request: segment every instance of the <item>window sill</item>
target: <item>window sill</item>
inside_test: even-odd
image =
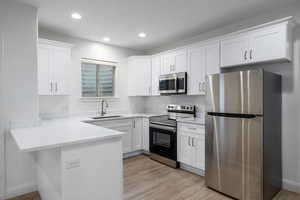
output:
[[[85,102],[98,102],[102,99],[109,100],[116,100],[121,99],[117,96],[114,96],[110,97],[80,97],[80,101]]]

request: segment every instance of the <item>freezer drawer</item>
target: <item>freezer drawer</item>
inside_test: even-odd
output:
[[[206,143],[205,147],[206,155],[205,157],[206,161],[206,185],[212,188],[235,198],[245,200],[261,200],[263,192],[263,165],[262,161],[263,149],[263,118],[252,115],[246,115],[241,118],[241,115],[220,115],[216,114],[216,116],[207,114],[206,117],[206,135],[205,139]]]
[[[206,110],[209,112],[232,113],[252,114],[261,115],[263,114],[263,70],[252,70],[250,71],[243,71],[226,73],[209,75],[206,79],[207,83]]]

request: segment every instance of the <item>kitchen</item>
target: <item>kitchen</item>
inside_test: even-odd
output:
[[[206,75],[224,72],[264,69],[282,76],[282,132],[282,181],[284,191],[276,198],[300,198],[294,192],[299,192],[300,177],[298,119],[299,81],[299,35],[298,22],[300,17],[298,11],[300,6],[297,1],[255,1],[250,5],[239,4],[234,6],[237,1],[232,1],[231,7],[227,9],[218,8],[218,11],[228,17],[219,23],[213,22],[194,34],[169,40],[155,44],[154,38],[156,34],[150,22],[149,28],[145,25],[118,35],[126,29],[122,25],[106,33],[85,24],[90,23],[99,23],[107,29],[112,28],[103,20],[93,22],[97,15],[88,13],[101,8],[98,4],[94,8],[81,2],[73,6],[66,2],[19,1],[1,1],[1,74],[1,124],[0,177],[0,196],[1,200],[37,191],[44,195],[38,180],[40,176],[35,168],[45,155],[38,155],[49,151],[54,157],[64,152],[70,146],[93,143],[91,137],[99,142],[99,149],[110,140],[101,136],[76,134],[77,144],[68,137],[61,139],[59,134],[38,134],[41,130],[58,131],[46,124],[56,120],[56,127],[67,126],[66,130],[75,130],[85,128],[101,132],[112,130],[122,139],[122,151],[124,158],[124,177],[113,177],[120,179],[124,178],[124,187],[119,182],[120,192],[124,189],[125,199],[146,199],[145,194],[151,199],[165,199],[174,193],[174,198],[185,199],[193,198],[198,199],[211,195],[216,198],[223,198],[220,194],[205,187],[205,144],[205,117],[207,109],[207,92]],[[161,165],[161,158],[148,159],[140,155],[151,151],[150,137],[152,117],[169,114],[173,117],[183,116],[177,122],[177,160],[183,170],[178,170]],[[184,184],[184,180],[175,188],[166,183],[166,194],[158,188],[164,183],[155,173],[152,180],[133,175],[146,166],[174,175],[169,180],[181,181],[173,178],[181,175],[194,179],[196,184],[186,190],[196,189],[198,196],[184,196],[180,191]],[[100,98],[97,87],[92,93],[84,93],[84,75],[104,65],[105,73],[110,74],[108,97]],[[172,94],[173,87],[163,89],[171,94],[163,94],[162,88],[166,84],[160,84],[167,75],[186,72],[183,78],[186,83],[182,94]],[[110,2],[107,7],[118,10],[131,28],[136,21],[130,18],[128,5],[120,5],[115,8],[117,2]],[[83,159],[71,159],[66,167],[69,171],[76,170],[85,164]],[[196,1],[184,6],[177,2],[172,5],[172,9],[184,7],[183,13],[194,12],[193,6],[200,5]],[[160,15],[158,10],[155,25],[161,29],[165,26],[173,30],[160,31],[160,33],[176,31],[176,24],[171,26],[159,21]],[[186,16],[171,14],[178,19],[178,26],[185,30],[182,20],[192,20]],[[63,187],[62,191],[71,195],[78,195],[89,190],[68,190]],[[120,167],[110,170],[119,173],[123,162],[117,154],[113,157]],[[153,7],[144,1],[134,4],[135,8]],[[98,120],[89,118],[98,116],[107,112],[104,116],[122,116]],[[29,129],[38,131],[31,141],[26,133]],[[185,114],[196,116],[197,121],[184,119]],[[241,9],[242,14],[230,14],[230,9]],[[58,62],[69,56],[69,66]],[[46,62],[51,72],[40,71]],[[21,143],[26,140],[31,145],[36,145],[34,149]],[[42,152],[37,141],[42,141],[45,147]],[[147,184],[157,189],[145,191]],[[76,10],[78,19],[70,18]],[[61,152],[51,152],[56,148],[61,147]],[[222,20],[221,13],[219,17],[206,19]],[[143,17],[141,13],[133,13],[133,17],[138,16]],[[205,1],[201,2],[208,6],[215,6]],[[95,180],[94,190],[100,182]],[[172,22],[171,16],[162,15],[168,19]],[[41,118],[47,127],[41,126]],[[59,142],[48,144],[58,138]],[[119,145],[117,139],[111,144]],[[103,170],[109,170],[109,162],[106,169],[103,165]],[[201,149],[195,150],[199,142]],[[68,178],[79,178],[76,174]],[[51,14],[57,9],[57,16]],[[55,53],[62,49],[63,54]],[[113,22],[121,19],[111,18]],[[202,190],[196,186],[206,188]],[[100,191],[98,195],[105,195]],[[74,120],[78,122],[75,127]],[[48,140],[42,140],[47,136]]]

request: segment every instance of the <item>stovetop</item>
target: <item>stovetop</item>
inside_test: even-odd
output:
[[[176,120],[171,119],[170,120],[168,115],[167,115],[163,116],[160,116],[150,117],[150,123],[155,124],[164,125],[174,127],[178,126],[177,125],[177,124]]]

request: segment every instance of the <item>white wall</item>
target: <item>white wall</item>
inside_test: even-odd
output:
[[[0,81],[0,92],[1,96],[0,105],[1,110],[0,115],[1,122],[0,135],[2,148],[5,142],[6,147],[1,149],[5,149],[6,169],[6,191],[8,195],[12,195],[33,190],[35,185],[34,169],[32,163],[32,157],[26,154],[20,153],[10,135],[6,133],[6,140],[4,140],[3,135],[9,127],[13,127],[34,124],[38,118],[37,79],[37,57],[36,53],[37,27],[37,10],[33,7],[21,4],[14,1],[6,0],[0,1],[0,20],[1,28],[0,32],[2,35]],[[4,183],[5,178],[1,175],[0,185]]]
[[[127,93],[127,59],[129,56],[142,54],[145,52],[141,52],[119,47],[112,46],[100,43],[64,36],[47,30],[39,30],[39,37],[52,40],[72,43],[75,46],[72,48],[71,59],[70,84],[70,95],[65,97],[53,96],[39,96],[40,104],[40,116],[43,118],[72,114],[96,113],[97,107],[97,102],[93,101],[84,101],[80,99],[81,89],[81,67],[80,58],[89,58],[93,59],[117,62],[116,77],[116,92],[117,98],[108,100],[109,105],[108,112],[111,113],[126,113],[137,112],[143,110],[142,98],[128,98]]]
[[[283,177],[284,187],[290,190],[300,192],[300,136],[299,132],[300,128],[300,108],[299,104],[300,100],[300,93],[299,89],[300,79],[299,63],[300,57],[300,28],[299,25],[294,30],[294,59],[292,63],[283,63],[252,66],[248,69],[258,68],[262,68],[282,75],[283,92],[282,97],[283,102],[282,109],[282,142],[283,172]],[[150,54],[157,53],[166,50],[190,44],[196,42],[232,32],[251,26],[260,24],[288,16],[294,16],[298,24],[300,21],[300,1],[296,3],[276,10],[272,10],[244,21],[238,22],[226,27],[221,27],[208,33],[202,34],[184,41],[179,41],[176,43],[170,44],[148,52]],[[149,112],[156,111],[154,112],[165,111],[165,106],[169,103],[178,102],[183,104],[193,102],[201,102],[200,105],[203,106],[204,100],[197,101],[202,97],[184,97],[180,98],[176,97],[160,98],[156,97],[152,97],[146,99],[146,110]],[[247,69],[247,67],[242,67],[240,68],[234,68],[233,70]]]

